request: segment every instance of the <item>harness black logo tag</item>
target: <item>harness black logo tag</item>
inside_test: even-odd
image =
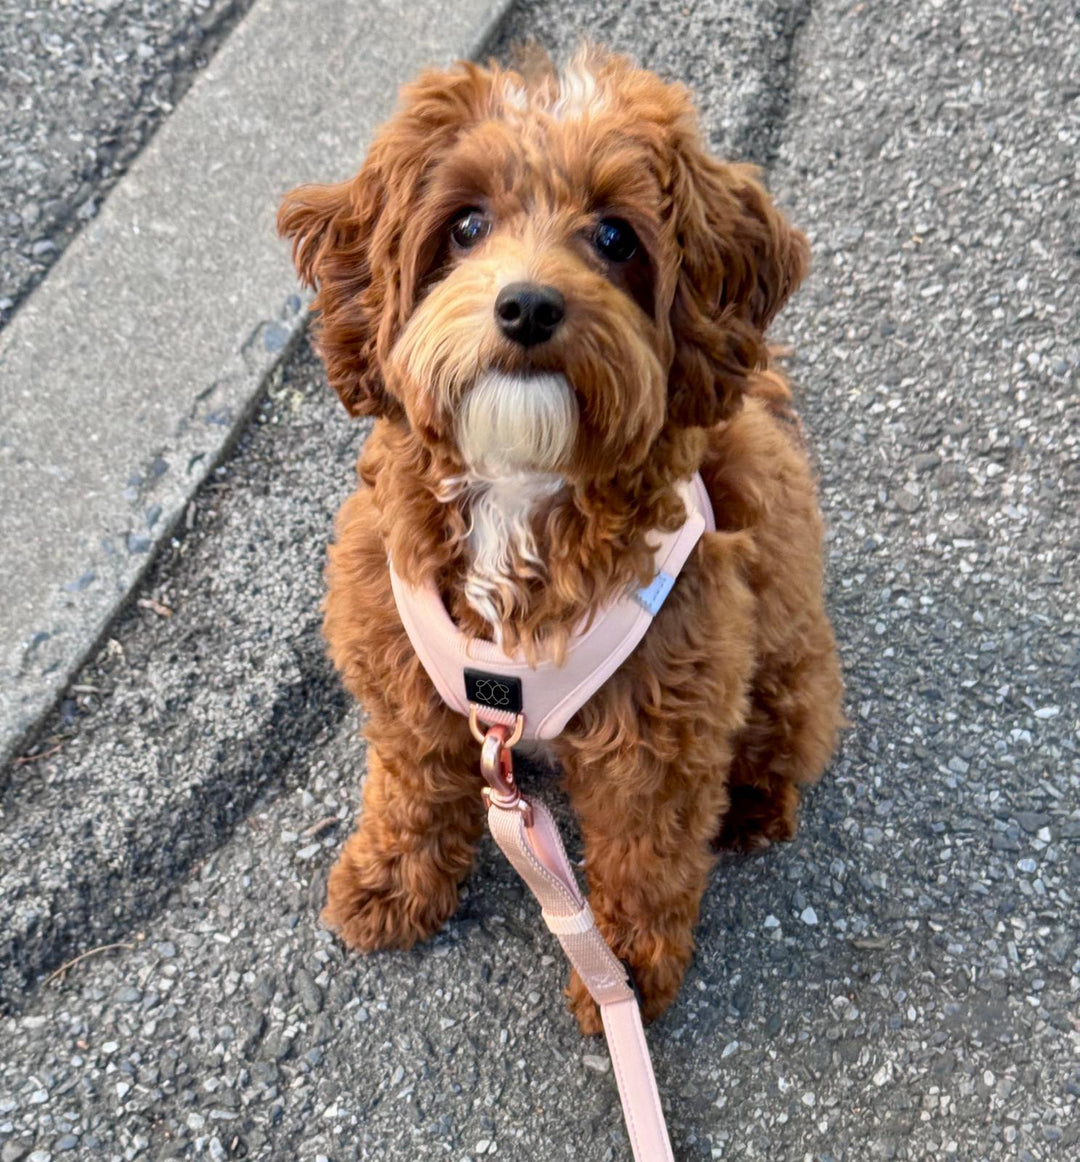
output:
[[[464,676],[467,701],[489,709],[504,711],[513,714],[522,713],[522,692],[520,679],[492,674],[473,669],[464,669]]]

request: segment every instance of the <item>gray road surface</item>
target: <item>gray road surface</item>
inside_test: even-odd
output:
[[[820,0],[812,8],[763,7],[756,26],[740,4],[637,4],[595,27],[671,75],[692,76],[706,92],[712,138],[770,163],[770,183],[814,243],[816,270],[775,329],[797,349],[793,359],[830,523],[829,594],[845,661],[853,726],[827,779],[809,796],[798,840],[757,860],[723,859],[706,902],[698,954],[678,1003],[649,1033],[679,1159],[1072,1159],[1080,1149],[1080,962],[1075,915],[1080,890],[1076,551],[1079,543],[1075,212],[1077,46],[1067,5],[846,5]],[[323,663],[317,632],[322,546],[363,431],[344,418],[306,349],[291,361],[228,467],[192,506],[188,527],[41,737],[36,758],[8,770],[0,837],[0,1044],[0,1159],[118,1158],[627,1159],[606,1051],[581,1039],[557,999],[564,968],[512,874],[486,845],[459,913],[429,947],[362,960],[346,955],[315,922],[326,873],[357,803],[363,760],[358,724]],[[519,11],[511,26],[565,41],[587,17],[552,2]],[[40,978],[77,953],[114,941],[127,946],[95,954],[50,984]],[[766,59],[769,80],[740,85]]]
[[[184,95],[191,81],[254,0],[53,0],[49,3],[0,0],[0,328],[53,264],[76,232],[95,217],[105,196],[162,121]]]

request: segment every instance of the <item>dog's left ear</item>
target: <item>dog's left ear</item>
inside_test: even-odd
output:
[[[707,155],[695,138],[676,150],[672,186],[672,209],[681,259],[671,311],[674,352],[668,410],[675,422],[689,426],[710,426],[732,414],[739,406],[748,372],[766,363],[764,331],[805,275],[810,252],[804,235],[790,226],[760,183],[756,166],[722,163]]]

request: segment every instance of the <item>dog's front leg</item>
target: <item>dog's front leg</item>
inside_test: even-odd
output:
[[[323,919],[353,948],[365,952],[383,948],[406,948],[434,934],[456,910],[459,884],[470,868],[483,823],[483,808],[475,759],[463,749],[460,759],[448,760],[444,751],[436,758],[413,737],[411,748],[398,737],[396,746],[371,741],[361,817],[330,875]]]
[[[659,1017],[675,997],[691,956],[700,904],[714,859],[709,841],[727,806],[727,771],[730,760],[729,748],[720,740],[698,736],[692,752],[669,764],[645,754],[600,763],[567,761],[567,785],[585,842],[585,867],[590,903],[600,930],[617,956],[628,964],[639,991],[645,1021]],[[572,1009],[584,1033],[597,1033],[601,1028],[598,1009],[574,972],[568,990]]]

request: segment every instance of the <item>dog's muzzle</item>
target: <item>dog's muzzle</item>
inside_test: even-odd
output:
[[[489,371],[481,376],[464,398],[457,421],[458,446],[463,458],[473,471],[484,473],[509,470],[551,472],[563,465],[573,448],[578,424],[577,400],[566,378],[562,374],[548,372],[526,375]]]

